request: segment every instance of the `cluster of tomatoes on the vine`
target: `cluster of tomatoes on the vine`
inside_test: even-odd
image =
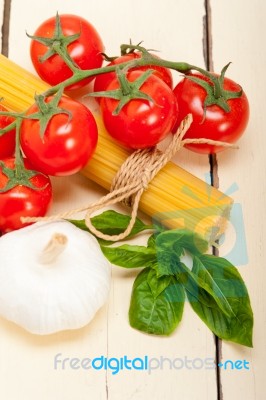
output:
[[[154,54],[152,64],[134,66],[134,62],[140,60],[147,51],[140,46],[131,46],[127,52],[102,67],[104,46],[98,33],[90,23],[82,18],[74,15],[58,15],[40,25],[31,40],[31,58],[34,66],[40,77],[55,89],[50,93],[37,95],[35,104],[23,114],[18,114],[19,126],[19,134],[12,130],[0,135],[0,156],[1,162],[0,185],[0,231],[4,233],[22,226],[20,216],[44,216],[52,199],[52,191],[49,176],[66,176],[77,172],[85,166],[92,156],[97,144],[97,126],[90,110],[83,104],[71,98],[71,90],[79,88],[94,80],[94,95],[98,99],[103,120],[107,130],[113,138],[125,146],[135,149],[153,146],[165,138],[170,132],[174,132],[179,124],[188,113],[192,113],[193,122],[185,138],[203,138],[233,143],[241,136],[248,122],[249,110],[247,98],[236,83],[224,77],[224,72],[220,77],[189,72],[174,88],[171,70]],[[204,153],[212,153],[221,149],[216,146],[206,144],[196,145],[190,144],[190,149]],[[14,121],[12,116],[0,115],[0,128],[2,129]],[[212,94],[216,95],[217,104],[212,104],[209,100]],[[84,75],[84,71],[95,71],[94,75]],[[208,92],[216,92],[220,84],[221,94]],[[27,174],[26,170],[35,171]]]

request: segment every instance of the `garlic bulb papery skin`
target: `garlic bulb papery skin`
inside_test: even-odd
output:
[[[86,325],[91,321],[98,309],[104,305],[108,298],[110,288],[111,272],[111,266],[103,254],[97,241],[90,233],[81,230],[69,222],[60,220],[51,222],[39,222],[16,231],[8,233],[0,238],[0,315],[21,326],[29,332],[42,335],[49,334],[64,330],[77,329]]]

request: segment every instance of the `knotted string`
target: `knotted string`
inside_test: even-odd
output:
[[[110,192],[95,202],[80,208],[47,217],[21,217],[23,223],[42,221],[51,221],[61,219],[67,219],[74,214],[87,210],[85,217],[85,223],[89,230],[97,237],[105,240],[118,241],[127,237],[130,233],[136,221],[139,204],[142,194],[147,188],[150,182],[156,175],[172,158],[181,148],[187,144],[193,143],[200,144],[207,144],[226,147],[237,147],[229,143],[207,139],[183,139],[192,122],[192,115],[188,114],[181,123],[176,133],[172,135],[172,139],[168,147],[163,152],[156,147],[137,150],[128,157],[122,165],[113,179]],[[122,202],[131,208],[131,216],[130,221],[125,231],[117,235],[110,235],[102,233],[94,227],[91,221],[91,214],[104,207],[119,203]]]

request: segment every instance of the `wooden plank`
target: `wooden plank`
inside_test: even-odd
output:
[[[113,267],[113,284],[108,305],[98,313],[91,325],[79,331],[62,333],[48,337],[35,337],[24,332],[10,323],[0,320],[1,374],[3,382],[0,387],[0,393],[3,398],[14,399],[21,398],[47,400],[54,400],[59,398],[84,400],[90,397],[100,399],[165,399],[173,396],[193,400],[204,398],[213,400],[216,396],[215,369],[206,369],[202,364],[206,358],[215,358],[215,348],[213,336],[186,304],[183,321],[174,335],[168,338],[153,337],[142,334],[130,328],[127,319],[131,288],[135,274]],[[9,55],[12,60],[33,71],[28,54],[29,42],[25,35],[25,30],[31,34],[43,20],[55,14],[57,10],[61,13],[73,13],[81,15],[91,21],[102,35],[108,53],[117,54],[121,42],[126,42],[131,38],[135,43],[143,40],[147,47],[161,50],[161,56],[171,59],[185,61],[204,66],[202,44],[203,28],[202,23],[204,12],[203,2],[179,0],[157,1],[154,7],[154,1],[148,0],[144,1],[116,0],[108,2],[102,0],[86,2],[82,0],[70,1],[56,0],[50,3],[40,0],[36,3],[29,0],[12,0]],[[160,360],[162,367],[153,359],[153,366],[158,367],[149,373],[142,371],[122,371],[116,375],[109,371],[54,370],[54,356],[62,352],[62,357],[92,357],[96,356],[119,357],[126,355],[130,358],[146,356]],[[100,197],[104,192],[79,175],[71,178],[54,179],[55,200],[52,212],[56,212],[81,205]],[[174,160],[203,179],[209,170],[208,158],[199,156],[182,150]],[[21,366],[19,373],[13,368],[14,364]],[[169,368],[176,358],[175,368]],[[190,369],[193,360],[197,366]],[[179,80],[179,74],[175,74],[175,80]],[[188,366],[182,365],[187,358]]]
[[[229,61],[233,61],[228,71],[228,76],[240,83],[246,92],[250,101],[251,115],[249,126],[243,138],[239,142],[241,148],[237,151],[221,153],[218,157],[218,169],[220,189],[225,191],[233,184],[237,183],[238,189],[234,194],[235,202],[242,206],[243,215],[238,218],[226,235],[227,246],[221,246],[221,254],[225,256],[232,251],[236,262],[249,290],[255,317],[254,348],[249,349],[223,342],[222,349],[222,362],[229,360],[246,359],[249,363],[250,370],[221,370],[223,399],[265,399],[264,366],[266,355],[266,348],[264,340],[265,322],[265,264],[266,252],[264,244],[266,235],[265,226],[266,216],[265,205],[266,181],[265,150],[266,142],[265,133],[266,119],[264,107],[264,89],[266,85],[266,79],[263,70],[266,63],[266,57],[264,41],[265,35],[265,26],[266,4],[263,0],[255,0],[251,3],[247,0],[224,0],[223,2],[212,0],[211,5],[214,67],[217,72]],[[241,231],[241,218],[243,218],[246,243],[239,243]],[[247,245],[248,259],[243,258],[245,249]]]
[[[8,6],[5,7],[4,5],[5,1],[4,0],[0,0],[0,14],[1,12],[0,19],[1,29],[0,38],[1,36],[0,45],[1,53],[5,55],[7,55],[8,32],[9,28],[9,17],[10,7]]]

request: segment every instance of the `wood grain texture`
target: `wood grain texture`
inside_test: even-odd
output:
[[[33,338],[7,322],[1,322],[7,329],[2,331],[1,343],[6,343],[7,347],[11,347],[9,339],[5,337],[11,329],[18,343],[10,353],[8,364],[4,374],[5,386],[1,390],[8,394],[10,399],[15,399],[20,387],[27,399],[36,398],[37,392],[39,399],[73,398],[77,392],[80,400],[90,397],[100,399],[127,399],[168,398],[174,390],[192,400],[199,398],[199,394],[191,384],[191,376],[201,387],[201,395],[212,400],[216,395],[215,370],[178,370],[168,369],[166,360],[163,370],[156,370],[149,374],[139,371],[126,371],[116,376],[104,371],[54,371],[53,366],[53,358],[58,352],[67,357],[90,357],[97,356],[119,357],[126,355],[133,357],[147,355],[151,357],[178,358],[215,357],[215,349],[213,336],[187,306],[184,319],[175,334],[169,338],[150,337],[133,330],[129,327],[127,316],[131,289],[135,273],[129,273],[114,267],[113,274],[113,285],[108,305],[87,328],[75,333],[63,333],[51,338]],[[88,18],[101,33],[109,53],[117,55],[120,43],[132,39],[134,43],[143,39],[148,47],[162,50],[162,56],[172,59],[191,60],[203,66],[202,38],[203,34],[202,20],[204,13],[203,5],[196,1],[189,4],[185,1],[158,2],[155,10],[152,1],[112,1],[107,3],[103,1],[86,3],[77,1],[58,1],[50,3],[43,1],[36,3],[28,0],[23,2],[12,0],[9,45],[9,57],[28,69],[33,70],[28,55],[29,42],[25,35],[25,30],[32,33],[42,20],[55,14],[57,10],[61,13],[76,13]],[[65,180],[54,180],[55,194],[54,212],[63,209],[86,203],[103,193],[86,179],[79,176]],[[178,155],[184,167],[204,179],[209,170],[208,159],[184,152]],[[15,388],[11,383],[14,376],[10,368],[16,354],[16,360],[23,360],[25,365]],[[191,4],[195,12],[188,23],[184,24],[184,15],[189,15]],[[103,19],[103,8],[110,17]],[[31,9],[31,14],[23,13],[23,9]],[[25,355],[35,352],[32,360]],[[33,368],[33,358],[39,367]],[[21,334],[25,339],[27,344],[20,340]],[[45,386],[40,384],[45,376]],[[44,386],[41,394],[39,386]]]
[[[1,53],[6,56],[8,56],[9,33],[10,10],[10,0],[6,1],[2,0],[0,1],[1,19]]]
[[[249,98],[251,111],[251,116],[248,128],[243,138],[239,141],[240,149],[233,154],[227,153],[221,153],[218,157],[218,169],[220,188],[224,192],[235,182],[239,189],[232,195],[236,204],[241,204],[246,239],[246,243],[242,242],[235,256],[239,264],[239,269],[248,287],[254,312],[255,324],[253,349],[245,349],[225,343],[222,346],[222,360],[231,359],[247,359],[250,363],[250,371],[222,371],[222,383],[224,399],[234,398],[235,400],[246,399],[252,399],[261,400],[265,398],[264,365],[266,354],[264,334],[266,324],[265,301],[266,286],[265,281],[265,265],[266,253],[264,244],[266,232],[265,228],[266,214],[265,208],[266,200],[265,128],[266,122],[264,92],[266,81],[264,70],[266,63],[266,55],[264,42],[265,30],[266,3],[262,0],[256,0],[251,3],[247,0],[240,1],[234,0],[220,2],[216,0],[211,0],[214,68],[218,70],[228,61],[232,61],[228,73],[232,78],[241,83]],[[226,236],[229,246],[226,250],[221,246],[221,254],[226,255],[236,247],[240,235],[234,235],[241,223],[241,214]],[[244,253],[247,246],[247,258],[241,260],[240,252]]]
[[[167,338],[148,336],[130,328],[127,317],[131,288],[136,273],[114,267],[109,302],[98,314],[90,325],[78,331],[60,333],[46,337],[33,336],[5,320],[0,319],[0,398],[11,400],[62,400],[84,400],[90,398],[98,400],[135,400],[181,398],[185,400],[222,400],[217,395],[216,369],[194,368],[170,368],[169,360],[180,359],[214,359],[216,352],[214,337],[186,304],[182,322],[174,334]],[[246,134],[240,142],[240,150],[221,153],[218,157],[218,170],[220,190],[226,190],[236,182],[239,188],[233,195],[236,202],[242,205],[248,249],[248,262],[244,260],[240,271],[248,285],[255,314],[254,349],[250,350],[227,343],[222,343],[222,359],[247,359],[251,365],[251,371],[221,371],[223,400],[263,399],[263,366],[266,350],[262,340],[265,326],[265,289],[263,265],[265,257],[265,227],[262,222],[266,219],[264,203],[266,191],[264,146],[266,145],[264,132],[265,118],[262,95],[258,93],[258,87],[264,87],[266,82],[261,73],[266,57],[261,41],[265,34],[264,20],[266,9],[264,1],[234,0],[210,0],[212,51],[213,67],[218,71],[229,61],[233,61],[229,73],[232,78],[242,83],[250,99],[252,118]],[[205,67],[203,46],[205,7],[204,1],[192,0],[157,0],[156,4],[151,0],[97,0],[56,0],[52,2],[27,0],[12,0],[8,47],[11,59],[33,72],[29,54],[29,41],[24,32],[33,33],[37,26],[45,19],[59,13],[74,13],[82,16],[92,22],[102,36],[108,54],[117,54],[121,43],[131,40],[136,43],[144,39],[144,45],[150,48],[161,50],[161,56],[170,59],[189,62]],[[163,358],[164,369],[156,368],[150,373],[142,371],[122,371],[115,376],[110,371],[72,370],[54,370],[54,357],[59,353],[64,357],[92,358],[101,356],[110,357],[136,357]],[[53,213],[80,206],[101,197],[106,192],[84,177],[78,175],[73,177],[53,179],[54,197]],[[174,158],[175,162],[202,179],[209,178],[209,159],[183,150]],[[225,255],[230,251],[236,239],[234,226],[230,226],[220,251]],[[174,75],[175,83],[180,79],[179,73]],[[4,1],[0,1],[0,14],[3,9]],[[145,236],[137,242],[145,242]]]

